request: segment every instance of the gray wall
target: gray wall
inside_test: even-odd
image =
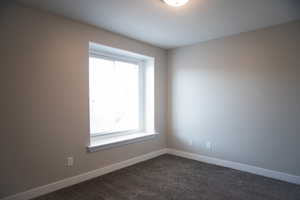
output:
[[[176,49],[169,52],[169,117],[170,121],[169,125],[168,146],[177,149],[243,163],[297,175],[300,175],[300,43],[300,21],[294,22],[265,29],[201,43]],[[212,151],[208,150],[205,146],[206,141],[212,142]]]
[[[0,198],[9,195],[79,174],[153,151],[165,148],[166,116],[167,55],[166,51],[146,44],[102,30],[32,9],[18,6],[9,3],[0,5],[0,87],[1,95],[0,112],[0,129],[1,133],[0,146]],[[155,113],[157,131],[162,134],[155,139],[111,149],[104,150],[93,153],[87,153],[86,147],[89,142],[88,99],[88,44],[90,40],[102,44],[131,51],[156,58],[156,97],[155,101],[156,107]],[[65,165],[67,156],[75,156],[75,166],[68,169]]]

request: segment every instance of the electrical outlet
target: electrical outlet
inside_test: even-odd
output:
[[[206,141],[205,146],[207,150],[212,151],[212,145],[210,141]]]
[[[74,158],[72,157],[68,157],[67,160],[67,166],[70,167],[74,165]]]
[[[191,140],[188,141],[189,146],[193,146],[193,141]]]

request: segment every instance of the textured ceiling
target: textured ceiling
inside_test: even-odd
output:
[[[196,43],[202,41],[213,39],[270,26],[287,22],[293,20],[300,19],[300,0],[191,0],[188,4],[183,7],[177,8],[169,7],[160,0],[18,0],[24,4],[34,7],[50,11],[57,14],[86,23],[93,25],[142,41],[164,48],[172,48]]]

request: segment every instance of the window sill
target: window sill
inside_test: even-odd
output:
[[[130,134],[128,135],[116,136],[108,138],[98,137],[91,138],[91,140],[90,144],[87,148],[89,152],[93,152],[104,149],[120,146],[133,143],[139,142],[144,140],[153,139],[154,137],[158,135],[158,133],[154,132],[147,133],[143,132],[138,133]]]

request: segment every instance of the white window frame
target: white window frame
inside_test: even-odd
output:
[[[92,134],[90,130],[90,137],[103,137],[107,136],[108,137],[119,136],[137,133],[142,132],[144,132],[145,128],[145,92],[144,94],[145,88],[145,64],[143,60],[134,59],[129,57],[122,56],[96,51],[90,50],[89,53],[89,58],[91,57],[108,60],[113,61],[119,61],[133,64],[138,65],[139,73],[139,103],[138,107],[139,113],[138,119],[139,121],[139,125],[138,129],[129,130],[121,131],[110,131],[106,132],[94,133]],[[91,101],[88,102],[91,104]]]
[[[91,134],[91,129],[89,128],[89,134],[90,139],[88,144],[87,149],[90,152],[98,151],[99,150],[138,142],[155,138],[159,133],[155,131],[155,71],[155,58],[148,56],[139,54],[132,52],[103,45],[92,42],[89,42],[89,53],[88,57],[98,57],[102,59],[115,60],[131,63],[138,64],[140,73],[139,80],[140,84],[139,93],[139,117],[140,125],[139,129],[135,130],[124,131],[118,132],[111,132],[95,134]],[[91,126],[91,121],[89,121],[89,127]],[[89,105],[91,102],[89,98]],[[89,110],[90,112],[90,105]],[[90,99],[90,93],[89,96]]]

